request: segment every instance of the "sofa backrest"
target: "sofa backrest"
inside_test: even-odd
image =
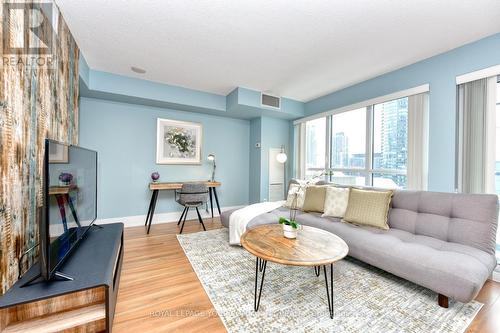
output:
[[[388,219],[389,227],[407,231],[414,234],[428,236],[450,242],[458,243],[476,248],[495,255],[497,224],[498,226],[498,196],[490,194],[472,194],[401,190],[395,190],[392,200]],[[350,187],[319,181],[316,185],[333,185],[341,187]],[[367,189],[384,190],[378,188],[360,187]],[[290,184],[297,182],[293,179]]]
[[[429,236],[446,241],[453,242],[474,247],[491,254],[495,254],[496,234],[498,219],[498,199],[497,195],[480,194],[446,193],[422,191],[396,190],[393,197],[389,214],[389,226],[419,235]]]

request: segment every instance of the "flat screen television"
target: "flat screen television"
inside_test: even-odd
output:
[[[39,227],[40,235],[40,261],[41,275],[44,279],[49,280],[58,275],[64,278],[64,274],[57,272],[62,264],[76,248],[96,219],[97,213],[97,152],[77,146],[65,144],[47,139],[45,145],[43,188],[44,200],[43,212]]]

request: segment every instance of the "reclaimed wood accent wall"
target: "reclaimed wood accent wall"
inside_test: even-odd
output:
[[[44,37],[52,38],[51,66],[28,65],[24,63],[15,64],[12,59],[28,59],[21,54],[7,55],[3,46],[0,50],[2,54],[2,67],[0,67],[0,294],[4,293],[18,279],[18,259],[24,251],[38,242],[38,222],[43,204],[42,187],[44,144],[45,137],[68,143],[77,144],[78,136],[78,117],[79,77],[78,68],[79,50],[69,29],[54,3],[52,3],[53,14],[49,24],[43,26],[40,30]],[[27,257],[25,265],[30,265],[35,261],[38,252],[36,251]],[[9,41],[5,36],[7,29],[2,29],[0,40],[4,44]],[[12,30],[23,29],[22,25],[11,24],[8,28]],[[2,21],[6,19],[5,6],[0,6]],[[42,54],[46,61],[48,55]]]

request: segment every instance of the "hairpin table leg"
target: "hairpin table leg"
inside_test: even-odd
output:
[[[327,295],[328,303],[330,318],[333,319],[334,315],[334,304],[333,283],[333,264],[330,264],[330,286],[329,286],[327,274],[327,271],[326,264],[323,268],[325,280]]]
[[[256,257],[256,264],[255,283],[254,304],[254,310],[257,312],[260,304],[260,302],[262,290],[265,274],[267,263],[267,261],[262,259],[258,257]],[[259,272],[262,272],[262,276],[261,278],[259,291],[257,293],[258,285],[258,280]]]

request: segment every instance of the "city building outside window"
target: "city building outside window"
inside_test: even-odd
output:
[[[338,184],[351,185],[372,186],[384,188],[407,188],[408,138],[408,98],[404,97],[390,101],[336,114],[306,122],[306,173],[306,178],[311,178],[328,171],[325,179]]]

